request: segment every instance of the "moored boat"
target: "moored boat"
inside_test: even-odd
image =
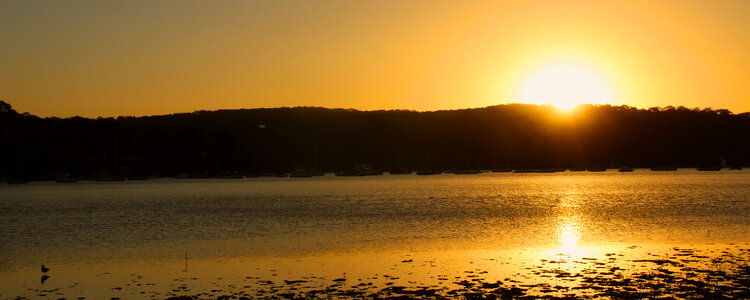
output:
[[[304,168],[295,168],[289,175],[288,177],[297,178],[306,177],[310,177],[314,176],[314,173],[311,171]]]
[[[719,171],[723,168],[719,167],[700,167],[696,169],[699,171]]]
[[[418,175],[435,175],[443,173],[441,172],[443,171],[435,170],[420,170],[415,173]]]
[[[382,175],[383,171],[376,170],[368,165],[359,165],[349,170],[336,172],[334,174],[337,176],[369,176]]]
[[[234,171],[228,171],[224,172],[221,172],[217,174],[208,177],[208,178],[213,179],[244,179],[244,176],[238,172]]]
[[[728,166],[726,161],[722,156],[719,166],[704,166],[696,169],[699,171],[719,171],[724,168],[728,168],[726,167]]]
[[[480,170],[457,170],[452,173],[459,175],[470,174],[478,174],[483,172]]]
[[[652,171],[677,171],[677,168],[673,167],[655,167],[650,169]]]
[[[126,178],[124,176],[110,175],[100,175],[102,176],[98,176],[91,178],[92,180],[100,182],[108,182],[121,181],[125,181]]]
[[[80,180],[78,178],[72,177],[60,177],[56,179],[57,184],[58,183],[76,183]]]
[[[398,168],[393,168],[395,169],[391,169],[388,173],[391,175],[412,174],[410,173],[413,173],[409,170],[402,169]]]

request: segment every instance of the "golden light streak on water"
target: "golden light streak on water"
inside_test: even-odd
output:
[[[578,256],[582,253],[582,248],[578,244],[580,240],[581,236],[580,229],[579,230],[580,225],[574,218],[568,217],[563,217],[559,223],[557,229],[557,233],[560,244],[560,249],[562,253],[567,254],[573,256]]]

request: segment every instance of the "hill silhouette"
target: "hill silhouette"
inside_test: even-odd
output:
[[[673,107],[641,109],[626,106],[582,105],[570,113],[562,113],[554,107],[519,104],[500,105],[482,108],[424,112],[401,110],[366,111],[309,107],[204,111],[157,116],[102,118],[41,118],[27,113],[19,114],[7,103],[0,101],[0,167],[0,176],[8,178],[49,179],[68,173],[74,176],[173,176],[182,172],[211,175],[235,173],[246,174],[288,172],[297,167],[327,171],[345,170],[364,163],[383,170],[395,168],[411,169],[582,168],[607,167],[613,159],[618,166],[643,167],[692,167],[717,165],[723,157],[730,165],[748,165],[750,161],[750,113],[734,114],[727,110],[677,108]]]

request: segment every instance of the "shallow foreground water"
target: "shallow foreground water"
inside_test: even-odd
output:
[[[82,182],[70,184],[37,181],[24,185],[0,185],[0,298],[163,298],[185,296],[202,298],[231,297],[348,297],[357,296],[458,297],[469,298],[479,295],[513,296],[640,297],[651,295],[749,298],[750,222],[750,171],[698,172],[690,169],[671,172],[636,171],[631,173],[607,172],[570,172],[546,174],[487,173],[472,175],[390,175],[367,177],[257,178],[232,180],[162,179],[126,182]],[[41,263],[49,267],[48,278],[42,278]]]

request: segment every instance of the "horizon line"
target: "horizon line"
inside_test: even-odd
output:
[[[541,104],[514,102],[509,102],[478,107],[450,108],[446,109],[424,110],[397,108],[364,109],[337,107],[313,106],[300,105],[298,106],[288,106],[239,108],[199,109],[200,110],[156,114],[104,116],[99,115],[95,117],[91,116],[72,115],[64,117],[53,115],[41,116],[28,112],[19,112],[19,114],[26,114],[42,118],[49,118],[68,119],[77,117],[90,119],[127,118],[155,117],[186,114],[192,114],[202,112],[213,112],[228,111],[251,110],[274,109],[314,108],[336,110],[343,110],[363,112],[398,111],[404,111],[422,113],[482,109],[501,106],[518,105],[554,108],[563,112],[571,112],[583,106],[604,107],[602,106],[634,108],[640,110],[648,110],[656,107],[660,110],[664,110],[670,107],[676,109],[684,108],[690,110],[702,110],[709,109],[715,111],[725,110],[734,115],[740,115],[750,112],[744,112],[736,113],[726,108],[700,107],[689,107],[682,105],[677,106],[671,105],[646,107],[639,107],[626,104],[594,103],[585,103],[577,104],[573,109],[563,109],[551,104]]]

